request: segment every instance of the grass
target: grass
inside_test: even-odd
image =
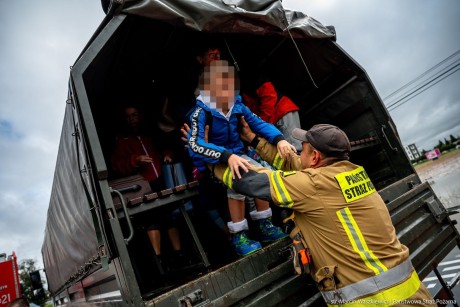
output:
[[[419,173],[425,171],[429,168],[435,168],[439,165],[452,159],[459,158],[460,158],[460,151],[459,149],[455,149],[451,151],[443,154],[436,160],[428,160],[422,163],[414,165],[415,170]]]

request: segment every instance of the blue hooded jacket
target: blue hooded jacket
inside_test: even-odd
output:
[[[205,169],[207,163],[213,164],[226,163],[231,154],[242,155],[245,151],[245,147],[240,138],[238,128],[240,124],[240,119],[243,115],[252,131],[268,140],[272,144],[276,144],[284,138],[281,132],[272,124],[266,122],[250,111],[250,109],[243,104],[240,96],[237,95],[229,120],[215,109],[211,109],[198,99],[196,105],[190,114],[190,122],[191,128],[188,134],[189,153],[195,166],[201,171]],[[208,135],[208,143],[204,139],[204,133],[206,124],[210,125],[210,129]]]

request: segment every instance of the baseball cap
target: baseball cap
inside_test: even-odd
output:
[[[348,159],[348,156],[351,150],[351,146],[348,138],[344,131],[334,125],[324,124],[317,124],[307,131],[302,129],[294,128],[291,134],[294,138],[311,144],[316,149],[328,156],[330,156]]]

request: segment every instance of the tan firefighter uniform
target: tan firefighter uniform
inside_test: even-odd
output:
[[[436,306],[427,290],[421,282],[410,261],[408,248],[399,242],[388,211],[382,199],[376,191],[363,168],[345,160],[339,161],[324,167],[301,169],[300,156],[293,154],[289,162],[279,158],[276,147],[263,139],[259,140],[256,150],[262,158],[276,167],[279,171],[257,168],[253,168],[240,179],[232,181],[230,169],[224,164],[214,168],[214,175],[239,193],[271,200],[278,206],[294,209],[295,221],[303,236],[305,243],[311,253],[313,264],[311,274],[328,305],[357,306],[430,306]]]

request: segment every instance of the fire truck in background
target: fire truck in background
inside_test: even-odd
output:
[[[21,291],[17,261],[16,255],[13,251],[12,255],[7,256],[5,253],[0,254],[0,307],[6,306],[12,301],[17,298],[21,296]]]

